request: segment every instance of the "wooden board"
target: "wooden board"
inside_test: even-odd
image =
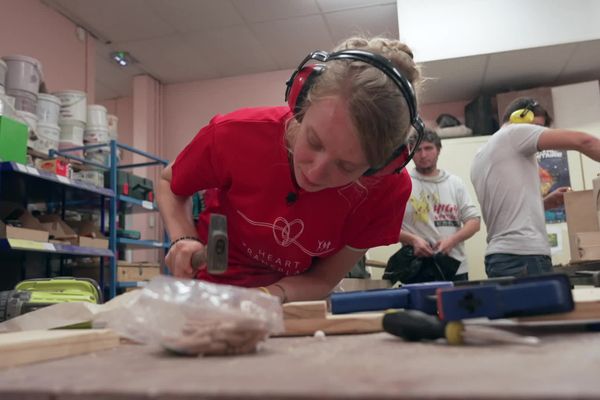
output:
[[[600,301],[584,301],[575,303],[575,309],[571,312],[536,316],[519,318],[516,320],[519,322],[529,323],[542,322],[554,322],[558,323],[563,322],[579,322],[583,323],[588,322],[600,323]]]
[[[325,318],[327,314],[327,306],[325,301],[304,301],[300,302],[295,302],[287,303],[283,305],[283,315],[284,319],[296,319],[319,318]]]
[[[338,315],[332,315],[327,313],[327,306],[325,301],[309,301],[307,302],[295,302],[284,304],[283,308],[284,312],[284,318],[285,332],[277,336],[312,336],[315,332],[320,330],[327,334],[350,334],[378,332],[382,331],[382,312],[372,313],[358,313]]]
[[[383,330],[382,324],[383,312],[378,313],[358,313],[342,315],[329,315],[324,318],[292,319],[284,320],[285,332],[278,336],[312,336],[318,330],[322,331],[326,334],[354,334],[380,332]]]
[[[82,354],[119,346],[119,336],[111,330],[33,330],[0,334],[0,368],[9,367],[30,363]]]

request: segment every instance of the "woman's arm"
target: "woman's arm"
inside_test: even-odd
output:
[[[357,250],[346,247],[337,253],[329,257],[319,260],[306,272],[300,275],[285,277],[278,282],[267,287],[270,293],[277,296],[286,301],[297,301],[318,300],[323,299],[329,295],[333,289],[351,269],[354,265],[366,252],[366,250]]]
[[[158,184],[157,197],[157,201],[160,213],[172,242],[183,237],[188,237],[197,238],[197,233],[194,223],[192,213],[192,204],[191,197],[181,196],[174,194],[171,190],[170,185],[172,177],[172,162],[163,170]],[[193,240],[181,240],[171,247],[165,259],[167,265],[175,277],[192,278],[194,272],[191,265],[191,258],[194,253],[198,251],[202,251],[205,247],[200,243]]]

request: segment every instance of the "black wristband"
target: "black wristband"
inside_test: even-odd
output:
[[[175,244],[181,241],[187,240],[192,241],[194,241],[202,243],[200,239],[196,237],[192,236],[181,236],[170,243],[167,253],[168,253]]]

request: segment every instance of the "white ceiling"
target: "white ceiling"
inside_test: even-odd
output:
[[[165,84],[232,76],[294,68],[305,55],[315,49],[330,49],[343,38],[358,33],[399,37],[396,0],[95,0],[41,0],[98,37],[96,69],[96,96],[99,100],[131,95],[131,77],[141,73],[148,73]],[[420,102],[425,104],[470,99],[479,94],[596,79],[600,79],[600,40],[422,63],[424,75],[429,78]],[[129,51],[138,63],[123,69],[111,62],[109,55],[114,50]],[[418,48],[414,54],[418,62]]]

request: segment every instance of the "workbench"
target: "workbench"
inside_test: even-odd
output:
[[[432,342],[408,343],[386,333],[316,337],[270,338],[256,355],[196,358],[174,356],[149,346],[125,344],[113,349],[79,356],[0,370],[0,400],[128,399],[237,399],[241,398],[284,399],[423,399],[572,398],[583,399],[600,398],[600,332],[556,332],[542,336],[542,345],[534,346],[501,345],[487,346],[453,346]]]

